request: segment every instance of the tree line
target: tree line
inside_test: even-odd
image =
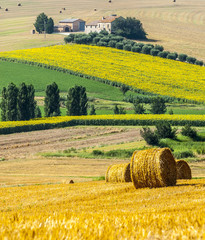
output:
[[[1,121],[19,121],[32,119],[41,117],[41,112],[39,107],[35,99],[35,90],[33,84],[27,85],[23,82],[18,88],[14,83],[10,83],[7,88],[5,86],[2,91],[2,98],[0,106],[1,110]],[[76,86],[69,89],[67,96],[66,103],[67,115],[76,116],[87,115],[88,101],[86,92],[86,88],[82,86]],[[44,105],[44,109],[45,117],[59,116],[61,115],[60,106],[61,99],[60,96],[60,91],[57,84],[54,82],[47,86],[45,93]],[[95,114],[95,109],[92,105],[90,114],[93,115]]]

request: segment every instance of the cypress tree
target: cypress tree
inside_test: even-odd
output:
[[[67,97],[66,107],[67,109],[67,115],[74,116],[87,115],[87,111],[88,103],[87,105],[88,100],[86,92],[86,88],[81,86],[76,86],[74,87],[69,89]]]
[[[7,102],[6,119],[8,121],[16,121],[18,118],[17,103],[18,89],[15,84],[11,83],[10,83],[7,90]]]
[[[58,86],[54,81],[52,84],[47,86],[46,91],[46,96],[44,101],[45,105],[44,106],[45,116],[47,117],[56,116],[60,116],[60,96],[59,91],[60,93]]]
[[[2,121],[6,121],[7,119],[6,120],[7,105],[7,89],[4,87],[2,91],[2,95],[1,108],[1,119]]]
[[[88,100],[86,92],[86,88],[85,87],[81,87],[80,96],[80,115],[87,115]]]
[[[22,83],[19,88],[17,100],[18,114],[18,120],[29,120],[30,118],[29,106],[29,102],[28,89],[25,83]]]
[[[35,112],[36,104],[37,104],[35,100],[35,90],[33,85],[31,84],[27,86],[28,94],[28,101],[29,107],[28,105],[29,111],[29,118],[31,119],[35,117]]]
[[[95,109],[94,105],[91,105],[90,115],[96,115]]]

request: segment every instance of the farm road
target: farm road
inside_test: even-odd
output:
[[[34,157],[37,153],[42,152],[55,152],[59,150],[65,150],[73,147],[77,149],[88,147],[98,146],[104,144],[115,144],[125,142],[133,141],[137,141],[141,139],[140,132],[138,128],[102,127],[70,127],[72,128],[67,128],[47,130],[30,132],[20,133],[5,135],[1,135],[0,140],[0,157],[7,160],[16,159],[26,159]]]

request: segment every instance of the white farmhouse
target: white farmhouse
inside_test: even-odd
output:
[[[105,30],[109,33],[111,33],[112,29],[112,26],[115,20],[121,16],[118,16],[114,14],[113,15],[106,17],[102,17],[102,19],[101,20],[88,23],[86,23],[85,28],[85,33],[87,33],[87,34],[91,32],[98,32],[98,34],[101,30]]]

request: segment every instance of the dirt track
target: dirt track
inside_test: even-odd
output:
[[[58,129],[30,132],[5,135],[0,135],[0,157],[7,160],[14,159],[19,159],[32,158],[36,153],[43,152],[50,152],[72,148],[72,147],[78,149],[86,147],[98,146],[104,144],[114,144],[129,141],[134,141],[141,139],[139,132],[139,129],[131,128],[127,129],[123,128],[105,127],[84,127],[80,128],[76,127],[71,127],[73,128]]]

